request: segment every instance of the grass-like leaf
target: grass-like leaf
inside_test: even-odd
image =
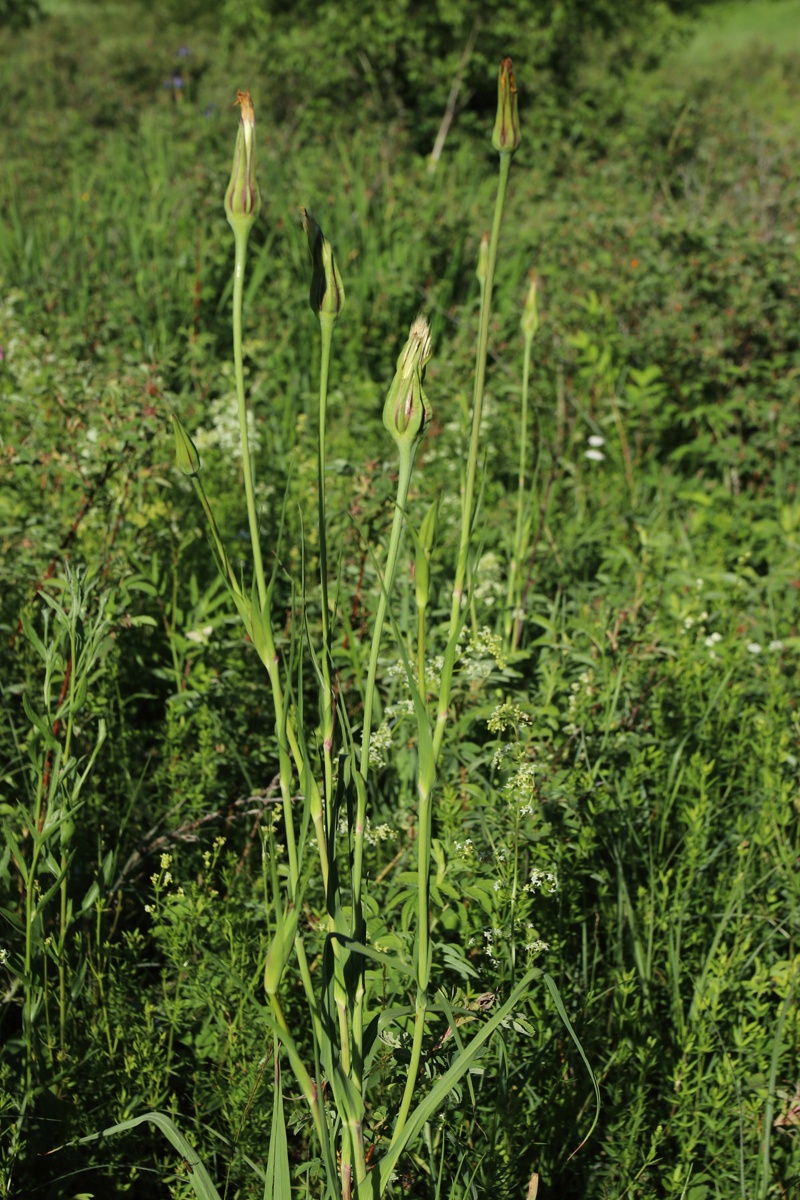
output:
[[[470,1067],[487,1041],[522,999],[531,983],[542,974],[540,969],[532,968],[523,978],[506,1001],[466,1046],[452,1065],[438,1080],[411,1114],[400,1136],[380,1162],[380,1193],[384,1192],[401,1155],[437,1111],[449,1093]],[[360,1193],[362,1200],[368,1200],[371,1196],[371,1186],[365,1186]]]
[[[588,1132],[570,1156],[574,1156],[590,1138],[598,1122],[601,1102],[599,1087],[595,1076],[582,1045],[568,1017],[555,982],[549,974],[544,973],[544,981],[557,1009],[559,1015],[575,1045],[587,1069],[594,1089],[596,1101],[596,1110],[592,1124]]]
[[[128,1131],[148,1121],[158,1127],[183,1160],[187,1169],[187,1179],[199,1200],[221,1200],[220,1195],[212,1181],[204,1165],[189,1142],[179,1130],[171,1118],[162,1113],[151,1111],[80,1139],[78,1144],[84,1144]]]

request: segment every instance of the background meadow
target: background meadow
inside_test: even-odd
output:
[[[170,409],[192,434],[224,541],[249,570],[231,352],[231,238],[222,212],[236,123],[234,91],[249,86],[256,106],[262,210],[251,237],[244,350],[263,549],[278,564],[276,602],[289,655],[300,602],[289,581],[316,563],[316,342],[299,205],[310,206],[333,245],[348,297],[335,337],[328,417],[327,505],[338,600],[341,698],[358,724],[360,674],[395,500],[394,457],[380,415],[408,324],[420,309],[431,319],[433,351],[425,386],[434,410],[407,502],[414,528],[438,497],[438,527],[431,562],[431,681],[442,668],[469,424],[481,236],[490,223],[496,165],[490,143],[500,54],[514,55],[523,139],[512,168],[495,289],[467,634],[435,798],[432,855],[434,977],[453,1003],[476,1012],[487,992],[503,999],[533,961],[551,974],[601,1091],[597,1128],[593,1082],[547,991],[533,991],[405,1157],[392,1188],[396,1197],[524,1197],[534,1171],[544,1200],[771,1200],[800,1190],[797,609],[800,584],[799,391],[800,7],[796,0],[730,5],[597,3],[464,5],[398,3],[381,18],[353,3],[115,4],[0,0],[0,810],[5,836],[0,852],[0,1197],[190,1196],[186,1167],[154,1129],[78,1146],[75,1140],[152,1109],[173,1115],[228,1198],[262,1196],[273,1101],[272,1039],[260,1016],[269,933],[263,848],[274,823],[277,759],[268,688],[219,579],[194,491],[175,469]],[[370,781],[371,942],[403,946],[415,836],[417,746],[400,654],[385,637],[380,680],[381,736]],[[508,604],[517,504],[523,308],[531,268],[539,280],[539,327],[533,343],[526,541],[517,600]],[[395,1111],[407,1042],[398,1034],[377,1052],[367,1137],[377,1159]],[[307,1106],[287,1071],[282,1084],[297,1195],[322,1194]],[[407,536],[391,603],[402,637],[414,634],[414,544]],[[452,1050],[445,1023],[424,1047],[422,1089],[443,1073]],[[287,971],[281,1001],[302,1022],[301,990]],[[311,882],[303,919],[312,931],[324,898]],[[387,1005],[407,986],[388,975]]]

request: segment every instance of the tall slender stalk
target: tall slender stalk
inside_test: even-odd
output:
[[[321,720],[323,743],[324,782],[323,794],[326,811],[327,834],[331,837],[330,818],[333,788],[333,743],[335,714],[331,667],[331,645],[328,582],[326,510],[326,418],[331,349],[334,328],[345,304],[344,288],[331,246],[318,224],[308,210],[302,208],[301,215],[312,258],[312,275],[310,293],[310,307],[319,318],[321,339],[319,394],[318,463],[318,513],[322,642],[322,677]]]
[[[401,455],[393,520],[373,632],[364,701],[364,713],[361,739],[360,772],[365,782],[369,772],[369,754],[378,662],[388,599],[394,578],[413,463],[411,455]]]
[[[401,1104],[393,1131],[392,1144],[401,1136],[408,1118],[419,1071],[427,1011],[431,964],[429,907],[430,901],[430,853],[432,826],[431,788],[420,778],[418,788],[417,873],[417,926],[416,949],[417,987],[412,1045]]]
[[[472,423],[462,510],[460,536],[444,667],[442,673],[436,723],[434,734],[434,756],[438,760],[447,721],[457,643],[461,625],[461,607],[468,562],[474,512],[474,498],[485,379],[492,294],[501,225],[513,152],[501,151],[500,156],[498,185],[486,264],[486,274],[482,289],[473,397]]]
[[[276,731],[279,750],[279,773],[286,832],[287,852],[293,894],[299,885],[299,868],[295,833],[291,807],[292,788],[291,783],[292,771],[287,745],[287,727],[283,695],[268,610],[268,591],[264,569],[255,499],[254,473],[249,438],[243,366],[242,329],[243,287],[249,232],[249,225],[233,224],[235,248],[232,312],[234,367],[245,495],[254,572],[259,610],[253,617],[261,626],[266,643],[266,665],[271,685],[276,718]]]
[[[273,933],[264,971],[264,984],[272,1014],[270,1022],[290,1060],[299,1085],[308,1104],[320,1143],[330,1196],[366,1197],[376,1181],[379,1195],[388,1185],[383,1168],[369,1178],[363,1137],[365,1040],[368,947],[365,914],[365,843],[372,729],[378,698],[378,668],[383,635],[394,588],[414,460],[430,409],[421,384],[431,351],[429,326],[422,316],[413,322],[384,404],[383,423],[397,445],[399,462],[395,503],[372,632],[364,689],[359,750],[354,749],[346,711],[342,710],[343,743],[351,751],[345,766],[354,794],[351,862],[347,897],[336,829],[338,797],[346,793],[347,774],[334,796],[336,712],[329,579],[326,479],[327,410],[333,331],[344,303],[344,292],[329,243],[306,209],[302,215],[313,261],[310,303],[321,324],[317,469],[321,625],[320,714],[323,780],[319,789],[302,727],[289,711],[270,613],[272,582],[267,580],[261,551],[252,456],[250,452],[242,354],[242,304],[248,233],[261,203],[253,172],[254,118],[249,95],[240,92],[241,123],[225,209],[234,232],[233,329],[235,379],[254,584],[248,593],[234,575],[201,483],[196,451],[176,420],[179,466],[194,479],[207,516],[218,560],[243,621],[268,672],[274,704],[289,879],[280,876],[274,854],[269,856],[272,879],[269,904]],[[515,90],[510,60],[504,60],[500,70],[498,112],[493,141],[500,154],[500,173],[492,227],[482,259],[481,300],[469,451],[463,485],[461,527],[435,742],[426,703],[425,618],[429,597],[429,564],[438,504],[431,505],[417,541],[416,683],[410,661],[415,645],[401,645],[418,726],[416,912],[414,955],[416,994],[412,1047],[399,1110],[385,1158],[393,1162],[415,1134],[434,1097],[429,1096],[412,1111],[428,1013],[432,955],[430,918],[432,806],[437,761],[446,722],[474,520],[479,444],[493,284],[511,158],[518,143]],[[301,875],[306,878],[291,810],[294,774],[303,793],[303,819],[314,821],[327,914],[327,928],[319,976],[309,962],[300,923],[302,919]],[[314,1077],[302,1061],[279,1000],[282,976],[294,953],[311,1020]],[[484,1040],[481,1033],[465,1050],[453,1078],[459,1078]],[[323,1071],[334,1108],[321,1104]],[[338,1172],[334,1162],[334,1138],[340,1150]]]
[[[333,789],[333,770],[332,766],[334,723],[334,698],[331,675],[331,643],[328,580],[325,479],[326,465],[326,414],[331,345],[335,320],[320,318],[321,347],[319,407],[318,454],[318,506],[321,614],[322,636],[322,672],[323,676],[322,717],[324,780],[324,792],[328,833],[330,837],[330,812]]]
[[[263,613],[267,600],[267,591],[260,540],[259,526],[255,500],[254,476],[249,439],[243,365],[242,330],[243,287],[249,231],[238,226],[234,231],[235,247],[232,310],[233,345],[235,380],[245,496],[255,579],[260,607]]]
[[[387,606],[392,591],[412,471],[417,448],[430,410],[422,386],[424,369],[431,353],[430,331],[426,320],[419,316],[411,326],[408,339],[397,361],[397,371],[388,392],[384,408],[384,425],[395,441],[400,456],[396,499],[391,532],[373,631],[364,701],[354,838],[353,879],[353,935],[360,939],[363,935],[362,897],[364,840],[366,825],[367,786],[370,744],[378,662]],[[363,1053],[363,1024],[365,988],[363,963],[357,985],[353,1017],[353,1033],[355,1050],[354,1081],[360,1092],[362,1085]],[[424,936],[427,940],[428,917],[426,900],[420,904],[420,912],[424,906]],[[428,887],[426,871],[424,888]]]
[[[521,322],[524,341],[523,368],[521,399],[517,505],[514,539],[508,585],[505,621],[505,631],[506,645],[510,643],[513,650],[517,649],[522,627],[522,619],[520,609],[520,597],[522,581],[522,561],[529,532],[529,516],[526,521],[525,511],[527,506],[526,479],[528,448],[528,412],[530,369],[533,338],[538,327],[537,296],[537,282],[535,273],[531,271],[531,283]],[[538,471],[538,457],[533,486],[535,491],[535,476]]]

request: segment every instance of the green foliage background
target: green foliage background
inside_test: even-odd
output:
[[[684,5],[484,5],[450,133],[435,173],[426,164],[474,18],[466,5],[398,5],[369,20],[361,6],[226,4],[221,11],[60,4],[26,30],[0,8],[0,545],[2,743],[0,898],[4,919],[1,1196],[188,1195],[184,1170],[143,1126],[124,1141],[46,1151],[152,1108],[172,1113],[229,1196],[261,1196],[274,1080],[260,981],[267,942],[260,832],[269,826],[276,756],[263,680],[217,581],[193,495],[174,472],[166,415],[174,404],[196,439],[227,544],[239,546],[244,522],[230,421],[230,245],[220,203],[229,168],[234,88],[251,86],[259,119],[259,171],[264,199],[247,282],[247,379],[257,440],[264,547],[280,546],[287,575],[317,548],[298,511],[314,495],[315,362],[299,204],[309,204],[325,226],[345,277],[349,306],[336,334],[328,500],[354,646],[377,602],[371,552],[381,554],[392,510],[391,454],[381,427],[381,404],[408,321],[424,307],[435,332],[427,387],[436,410],[409,505],[418,517],[439,493],[443,512],[432,567],[438,623],[446,620],[472,363],[478,245],[490,212],[494,165],[489,147],[497,57],[515,55],[524,138],[513,172],[493,321],[475,623],[501,635],[516,488],[521,304],[531,266],[543,283],[533,382],[539,460],[521,652],[498,658],[474,640],[435,816],[436,978],[455,1004],[506,991],[531,954],[553,975],[602,1089],[600,1127],[575,1155],[592,1118],[592,1085],[546,994],[534,996],[406,1162],[396,1195],[522,1196],[535,1169],[543,1197],[790,1197],[798,1186],[798,645],[798,130],[800,38],[726,44],[726,32],[799,16],[792,0],[739,7],[693,42]],[[396,949],[407,936],[415,745],[388,649],[381,694],[391,739],[373,791],[373,943]],[[47,774],[71,638],[86,649],[72,716],[74,767],[57,786],[71,789],[106,727],[73,829],[49,830],[56,857],[38,876],[33,1072],[25,1075],[22,861],[31,861],[33,796]],[[406,1047],[403,1031],[376,1056],[370,1132],[378,1155]],[[284,1078],[297,1190],[318,1188],[305,1108]],[[68,855],[70,914],[43,897]],[[426,1081],[442,1072],[451,1048],[427,1046]],[[408,622],[413,585],[407,568],[398,586],[398,619]],[[357,653],[341,684],[355,704]],[[487,723],[501,703],[515,711],[503,729]],[[404,997],[404,981],[388,978],[386,1005]],[[288,981],[286,1007],[300,1013],[297,981]],[[287,629],[294,599],[281,574]],[[309,892],[310,928],[323,900]]]

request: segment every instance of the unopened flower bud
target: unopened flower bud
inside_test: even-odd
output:
[[[267,955],[264,973],[264,987],[268,996],[276,994],[278,990],[283,971],[290,957],[298,925],[298,915],[294,905],[290,904],[285,914],[279,916],[278,925]]]
[[[301,216],[304,230],[307,237],[312,258],[312,277],[310,293],[310,308],[321,318],[326,315],[336,321],[344,305],[345,296],[343,284],[333,254],[331,246],[315,219],[306,209],[301,208]]]
[[[476,274],[482,290],[486,280],[488,269],[488,260],[490,236],[488,232],[484,232],[480,243],[478,263],[476,269]]]
[[[198,475],[201,467],[200,459],[196,447],[175,413],[170,414],[174,429],[176,452],[176,464],[178,468],[185,476],[192,477]]]
[[[529,274],[530,284],[520,323],[525,338],[533,338],[539,326],[538,306],[537,302],[538,284],[536,272],[531,270]]]
[[[240,120],[235,149],[231,176],[225,196],[225,207],[227,218],[235,232],[239,229],[249,230],[258,213],[260,206],[260,195],[255,176],[255,116],[250,92],[237,91],[237,102],[240,106]]]
[[[520,137],[517,102],[517,92],[511,58],[507,57],[501,61],[498,80],[498,102],[496,119],[492,141],[494,148],[501,153],[505,152],[513,154],[520,145]]]
[[[420,314],[412,324],[407,342],[397,361],[397,368],[385,402],[383,417],[385,427],[400,447],[414,445],[421,436],[430,411],[427,399],[422,388],[424,369],[431,355],[431,341],[428,320]]]
[[[418,609],[424,610],[428,604],[430,591],[429,582],[430,575],[429,566],[437,525],[439,502],[438,498],[430,506],[421,526],[419,533],[416,540],[415,579],[415,597]]]

